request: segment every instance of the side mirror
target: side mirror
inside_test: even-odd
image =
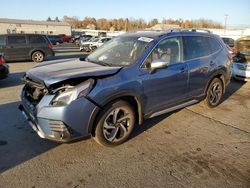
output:
[[[160,60],[155,60],[152,62],[151,63],[150,69],[150,73],[154,73],[157,69],[164,69],[168,67],[170,63],[167,61],[159,59]]]

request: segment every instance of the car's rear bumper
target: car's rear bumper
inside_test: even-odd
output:
[[[89,137],[91,132],[89,125],[90,125],[92,112],[97,108],[94,104],[85,98],[81,98],[74,101],[70,104],[66,106],[53,106],[49,105],[49,104],[53,96],[45,96],[36,107],[32,106],[23,95],[21,95],[22,103],[19,107],[22,113],[29,124],[38,135],[43,138],[59,142],[69,142],[77,139]]]
[[[55,56],[55,53],[53,49],[51,49],[47,51],[46,54],[47,57]]]
[[[6,64],[4,64],[0,66],[0,79],[4,79],[4,78],[8,77],[9,71],[9,66]]]

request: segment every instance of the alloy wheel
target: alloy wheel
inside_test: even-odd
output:
[[[129,129],[131,124],[132,116],[126,108],[118,107],[120,108],[116,108],[107,115],[104,121],[103,128],[103,134],[106,140],[107,140],[110,142],[114,143],[118,142],[124,138],[129,134]]]
[[[215,82],[212,86],[209,92],[209,102],[211,105],[215,105],[220,101],[222,94],[223,90],[222,92],[222,86],[220,82]]]

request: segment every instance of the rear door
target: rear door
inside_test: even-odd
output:
[[[24,35],[8,35],[7,38],[7,43],[6,47],[4,51],[5,51],[5,58],[8,60],[20,60],[29,58],[29,45],[27,42],[26,36]]]
[[[193,36],[184,36],[184,59],[189,69],[189,87],[188,89],[189,97],[194,97],[202,95],[209,79],[211,75],[215,70],[217,66],[215,57],[216,55],[211,51],[209,42],[208,41],[209,37],[191,35]]]
[[[38,50],[42,49],[40,50],[45,50],[47,47],[47,42],[44,36],[42,35],[29,35],[28,37],[29,41],[30,51]]]

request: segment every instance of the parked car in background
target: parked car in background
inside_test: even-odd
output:
[[[54,52],[52,49],[52,45],[48,38],[44,35],[32,34],[7,34],[3,35],[0,35],[0,53],[3,53],[6,61],[27,60],[32,60],[35,62],[42,62],[45,58],[50,56],[54,56]]]
[[[91,52],[92,52],[97,49],[97,48],[101,46],[105,43],[112,39],[111,37],[101,37],[98,41],[94,42],[93,42],[89,45]]]
[[[70,42],[72,37],[70,36],[68,36],[64,34],[60,34],[59,36],[60,36],[62,41],[65,42],[69,43]]]
[[[112,37],[102,37],[98,38],[93,38],[93,39],[86,42],[82,43],[80,47],[80,51],[88,52],[92,52],[102,45],[106,42],[112,39],[110,38]]]
[[[9,73],[9,67],[5,62],[5,60],[3,54],[0,53],[0,79],[3,79],[7,77]]]
[[[91,51],[90,47],[90,43],[91,45],[94,41],[95,42],[99,40],[99,37],[95,36],[91,37],[89,40],[85,41],[80,41],[80,51],[86,52],[90,52]]]
[[[229,47],[233,48],[231,47],[234,47],[234,43],[235,43],[234,39],[227,37],[222,37],[222,39],[226,45],[227,44]]]
[[[142,124],[143,120],[176,110],[198,102],[204,99],[207,106],[213,108],[220,104],[222,97],[231,78],[231,63],[227,47],[219,36],[209,33],[204,33],[194,30],[186,31],[179,30],[165,33],[153,32],[132,33],[118,36],[96,50],[85,59],[73,59],[58,63],[54,62],[38,65],[24,75],[25,85],[21,93],[22,104],[19,108],[34,130],[43,138],[64,142],[92,135],[97,142],[106,146],[115,146],[126,141],[136,125]]]
[[[73,31],[72,34],[72,42],[74,43],[78,42],[76,43],[79,43],[79,40],[81,36],[85,35],[85,33],[83,32],[79,32]]]
[[[79,41],[79,45],[83,44],[83,43],[88,41],[92,38],[94,37],[91,35],[84,35],[80,37]],[[96,36],[95,38],[97,38]]]
[[[249,81],[250,79],[250,36],[245,36],[247,37],[243,37],[236,40],[235,45],[235,50],[238,52],[234,55],[233,60],[233,78],[240,80]]]
[[[89,40],[94,36],[90,35],[86,35],[84,34],[79,37],[80,38],[75,39],[75,44],[78,45],[79,45],[83,42],[85,42]]]
[[[63,41],[60,35],[47,35],[48,38],[53,45],[58,45],[63,43]]]

